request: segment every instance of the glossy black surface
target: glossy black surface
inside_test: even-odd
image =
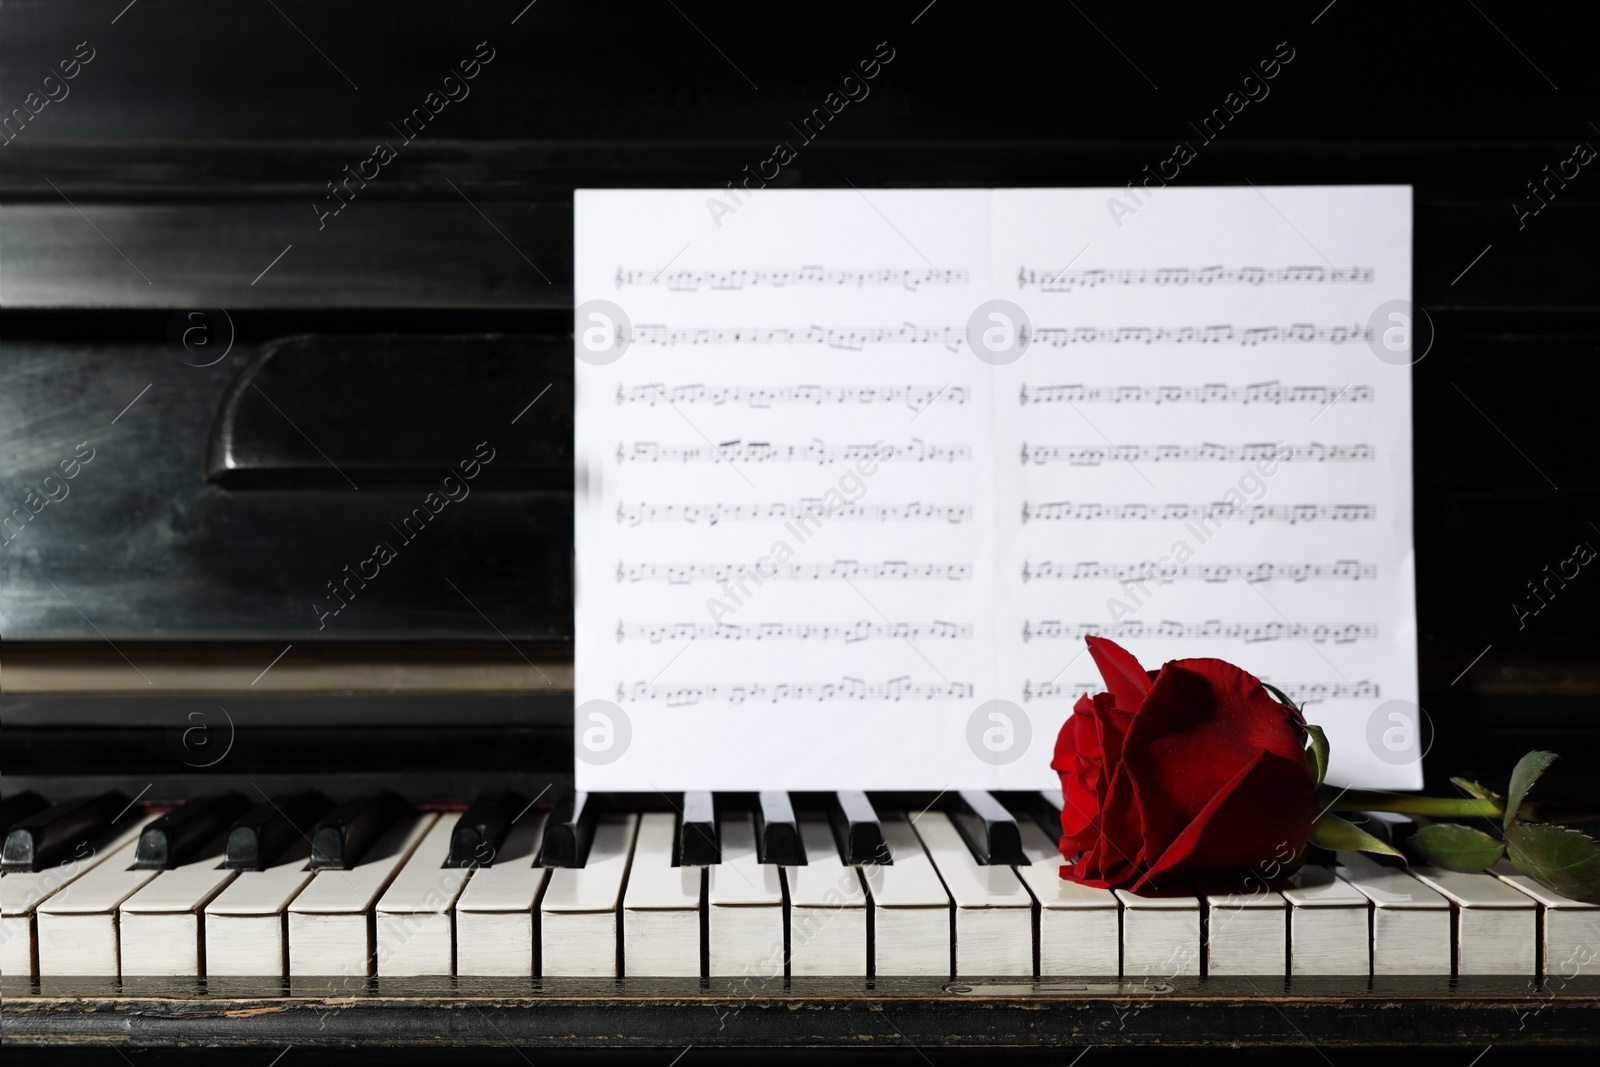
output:
[[[121,792],[109,791],[100,794],[67,800],[23,818],[9,828],[0,851],[0,867],[7,871],[36,871],[51,866],[68,857],[89,854],[90,842],[132,807],[132,800]]]
[[[711,792],[687,792],[682,796],[682,813],[679,821],[676,860],[678,866],[703,866],[721,862],[720,835],[716,821],[715,798]]]
[[[553,810],[546,821],[535,865],[547,867],[582,867],[586,861],[600,807],[597,801],[586,792],[569,790],[562,793],[556,800]]]
[[[224,867],[242,870],[261,870],[276,863],[288,852],[309,841],[310,831],[332,807],[332,802],[319,791],[307,790],[267,798],[239,818],[229,829]]]
[[[959,832],[979,862],[983,864],[1015,865],[1028,863],[1022,851],[1017,824],[1010,812],[990,792],[977,790],[961,790],[949,812]]]
[[[759,858],[761,863],[791,866],[806,865],[807,859],[797,820],[789,794],[779,791],[764,791],[759,794],[755,815]]]
[[[839,791],[830,798],[829,809],[830,820],[840,855],[846,864],[892,864],[892,858],[882,835],[882,828],[870,798],[863,791]]]
[[[396,822],[410,815],[411,809],[397,793],[384,791],[354,798],[339,805],[318,822],[311,835],[311,870],[340,870],[353,868]]]
[[[170,869],[197,857],[198,851],[216,839],[250,809],[250,802],[239,792],[228,792],[189,800],[179,807],[161,815],[142,830],[135,853],[134,868],[144,870],[163,870]]]
[[[520,792],[498,788],[479,795],[458,819],[452,831],[450,846],[445,866],[455,868],[491,866],[512,824],[532,806]]]

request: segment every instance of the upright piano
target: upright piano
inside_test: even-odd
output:
[[[1596,133],[1567,103],[1591,74],[1582,38],[1527,35],[1528,64],[1467,10],[1451,46],[1350,75],[1352,59],[1440,32],[1423,13],[1262,9],[1226,32],[1177,12],[1157,38],[1133,8],[993,16],[946,4],[799,14],[774,36],[744,8],[668,4],[613,13],[554,5],[284,4],[215,9],[178,0],[61,4],[7,4],[0,67],[7,101],[53,69],[71,92],[6,123],[0,184],[0,633],[4,633],[0,1032],[13,1049],[300,1048],[590,1050],[881,1049],[930,1059],[956,1049],[1249,1048],[1572,1046],[1600,1041],[1600,914],[1506,872],[1461,878],[1328,855],[1261,894],[1140,898],[1061,883],[1049,794],[580,794],[572,778],[572,190],[583,187],[739,185],[778,140],[804,139],[773,187],[1126,185],[1196,135],[1202,148],[1178,180],[1195,184],[1410,183],[1416,187],[1416,290],[1434,345],[1415,369],[1418,590],[1430,782],[1453,772],[1503,780],[1515,755],[1537,745],[1570,754],[1554,788],[1594,795],[1597,618],[1587,576],[1549,584],[1547,568],[1599,536],[1585,374],[1600,333],[1589,259],[1600,231],[1595,177],[1546,178]],[[1295,55],[1272,90],[1205,136],[1186,128],[1283,40]],[[868,95],[794,132],[861,57],[894,53]]]

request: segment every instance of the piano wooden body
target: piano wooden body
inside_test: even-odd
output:
[[[885,867],[852,850],[851,796],[789,797],[807,863],[763,862],[777,826],[759,797],[654,795],[589,798],[610,842],[611,884],[587,877],[589,840],[563,861],[545,832],[572,810],[572,189],[740,184],[863,57],[893,51],[868,96],[829,115],[771,187],[1139,185],[1187,137],[1200,149],[1176,180],[1196,184],[1413,183],[1416,292],[1434,347],[1414,368],[1421,693],[1434,732],[1427,771],[1502,781],[1517,753],[1543,746],[1569,755],[1550,786],[1594,797],[1600,578],[1550,576],[1596,530],[1587,368],[1600,334],[1590,260],[1600,231],[1599,178],[1562,167],[1596,132],[1564,104],[1592,74],[1583,33],[1519,41],[1562,86],[1557,94],[1485,24],[1448,47],[1424,14],[1324,11],[1310,26],[1262,6],[1249,42],[1188,15],[1153,37],[1136,11],[1035,14],[1004,20],[917,2],[904,13],[816,12],[772,38],[742,9],[604,13],[542,5],[414,11],[371,3],[204,14],[181,0],[6,6],[0,70],[8,101],[26,94],[22,71],[79,57],[70,95],[6,127],[0,183],[0,460],[3,797],[34,791],[51,803],[117,791],[129,804],[78,835],[93,847],[6,900],[0,1034],[13,1049],[248,1047],[579,1050],[830,1049],[921,1053],[1121,1047],[1446,1048],[1600,1044],[1599,915],[1490,874],[1472,885],[1322,864],[1251,899],[1062,896],[1036,798],[875,795],[864,800],[903,858]],[[366,852],[245,901],[249,872],[220,868],[235,812],[176,869],[131,870],[139,829],[185,802],[235,791],[254,806],[313,789],[336,805],[394,790],[377,875]],[[440,866],[472,802],[502,789],[531,803],[487,864]],[[1222,132],[1184,133],[1285,37],[1296,57]],[[1441,42],[1408,64],[1350,74],[1351,57],[1373,55],[1375,36]],[[436,512],[420,502],[465,460],[481,473]],[[447,75],[471,93],[396,129]],[[686,826],[712,827],[717,852],[685,857]],[[715,932],[734,920],[748,955],[729,963]],[[1024,862],[1005,852],[1000,814],[1014,817]],[[273,935],[282,939],[281,967],[259,964]],[[373,176],[374,140],[397,150]]]

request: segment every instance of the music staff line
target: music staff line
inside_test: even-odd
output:
[[[840,287],[899,286],[914,292],[924,285],[967,286],[971,281],[967,270],[903,269],[888,268],[830,269],[816,264],[790,269],[728,269],[630,270],[619,265],[615,278],[616,288],[641,287],[664,287],[671,291],[692,292],[704,287],[714,291],[739,291],[749,287],[783,288],[792,287]]]
[[[1018,327],[1019,346],[1037,343],[1057,348],[1089,344],[1120,345],[1236,345],[1249,347],[1266,344],[1333,345],[1371,341],[1371,331],[1365,324],[1323,326],[1307,323],[1239,327],[1231,324],[1168,326],[1128,326]],[[940,345],[957,352],[966,341],[966,327],[921,327],[908,323],[898,327],[748,326],[675,327],[663,324],[635,324],[630,331],[619,331],[618,337],[636,344],[660,347],[739,344],[748,345],[816,345],[857,352],[869,345]]]
[[[1111,446],[1033,445],[1023,442],[1020,453],[1022,465],[1042,465],[1064,463],[1075,466],[1101,466],[1108,462],[1231,462],[1273,460],[1280,462],[1370,462],[1374,455],[1373,447],[1367,444],[1331,445],[1315,442],[1292,446],[1272,442],[1240,445],[1203,444],[1187,446],[1173,444],[1153,445],[1128,444]]]
[[[616,399],[617,405],[644,404],[654,407],[660,403],[725,405],[740,404],[759,409],[787,403],[822,405],[903,403],[913,411],[920,411],[934,403],[965,404],[971,399],[968,387],[959,385],[933,386],[832,386],[810,385],[782,386],[708,386],[698,383],[669,386],[664,383],[648,383],[632,386],[618,385]]]
[[[618,682],[617,702],[658,702],[673,706],[693,706],[705,702],[723,702],[736,705],[751,701],[765,701],[775,704],[787,701],[824,702],[842,700],[864,701],[877,700],[893,702],[971,699],[975,690],[973,684],[964,682],[918,683],[906,675],[877,684],[845,675],[840,681],[816,682],[687,683],[659,684],[644,681]]]
[[[1304,638],[1316,644],[1329,643],[1342,644],[1378,639],[1378,626],[1367,624],[1304,624],[1275,621],[1260,623],[1224,623],[1217,619],[1200,623],[1183,623],[1167,620],[1148,625],[1141,620],[1128,619],[1109,629],[1104,623],[1067,624],[1057,620],[1024,621],[1022,636],[1024,643],[1034,640],[1077,640],[1089,636],[1106,636],[1121,639],[1153,638],[1241,640],[1247,644],[1269,642],[1292,638]]]
[[[804,498],[793,504],[781,502],[743,505],[714,503],[702,504],[617,504],[617,523],[637,527],[643,523],[677,521],[715,525],[727,521],[755,521],[826,518],[830,520],[891,522],[896,521],[942,521],[955,525],[971,521],[974,512],[971,505],[910,503],[895,505],[852,503],[829,507],[820,497]]]
[[[663,580],[669,584],[688,584],[699,581],[726,582],[754,572],[764,581],[780,580],[813,581],[853,579],[858,580],[931,580],[966,581],[972,578],[972,566],[966,563],[912,563],[908,561],[888,561],[865,563],[855,560],[837,560],[830,563],[772,565],[770,574],[746,564],[730,563],[632,564],[620,560],[616,571],[618,584]]]
[[[668,463],[759,463],[796,462],[824,464],[870,459],[880,462],[967,462],[972,458],[972,447],[961,445],[930,445],[919,438],[903,445],[891,445],[882,443],[830,446],[818,439],[806,444],[776,445],[770,442],[733,440],[706,446],[693,445],[687,446],[662,445],[655,442],[634,442],[631,448],[619,442],[616,454],[618,465],[629,462]]]
[[[858,643],[873,640],[967,640],[973,637],[973,624],[936,620],[923,624],[861,620],[851,623],[799,623],[765,622],[752,624],[679,622],[673,623],[628,625],[619,620],[617,631],[617,642],[646,641],[653,644],[681,641],[793,641]]]
[[[1186,521],[1194,519],[1213,521],[1243,517],[1248,524],[1260,522],[1283,522],[1293,525],[1316,521],[1355,522],[1373,521],[1377,515],[1375,505],[1350,504],[1237,505],[1224,500],[1203,504],[1170,503],[1166,504],[1077,502],[1063,501],[1035,503],[1024,500],[1021,513],[1023,524],[1033,521]]]
[[[1058,270],[1031,268],[1023,265],[1018,268],[1017,282],[1019,290],[1034,287],[1043,292],[1069,292],[1078,289],[1091,289],[1106,285],[1174,287],[1225,285],[1333,285],[1372,284],[1374,277],[1372,267],[1329,268],[1322,266],[1291,266],[1272,268],[1250,266],[1230,267],[1215,265],[1198,268],[1182,267]]]
[[[1297,704],[1343,699],[1377,699],[1381,696],[1380,685],[1364,680],[1352,683],[1301,683],[1275,684]],[[1025,703],[1034,700],[1074,700],[1083,695],[1102,691],[1104,687],[1101,681],[1087,681],[1070,684],[1025,680],[1022,695]]]
[[[1197,386],[1147,386],[1141,385],[1089,386],[1082,384],[1035,385],[1030,389],[1026,383],[1020,389],[1020,405],[1060,403],[1160,404],[1181,403],[1215,404],[1224,403],[1283,405],[1304,403],[1325,407],[1335,403],[1370,403],[1375,399],[1372,385],[1349,385],[1342,387],[1315,385],[1285,386],[1278,380],[1241,386],[1213,383]]]
[[[1024,560],[1021,571],[1021,581],[1105,581],[1130,582],[1194,580],[1213,583],[1242,581],[1253,584],[1282,581],[1369,581],[1377,578],[1377,566],[1354,560],[1340,560],[1333,563],[1285,563],[1263,562],[1258,564],[1226,563],[1161,567],[1155,560],[1128,564],[1108,564],[1095,561],[1074,562],[1032,561]]]

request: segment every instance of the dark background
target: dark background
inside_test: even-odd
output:
[[[1583,167],[1536,215],[1526,184],[1599,137],[1593,11],[1503,3],[1206,5],[897,3],[773,7],[699,2],[313,3],[56,2],[0,3],[0,96],[7,114],[84,40],[95,59],[0,151],[0,501],[7,511],[83,439],[98,450],[66,500],[48,506],[0,554],[0,632],[15,663],[109,657],[108,640],[133,659],[215,646],[383,659],[425,648],[556,661],[570,655],[570,192],[585,186],[721,186],[758,161],[883,41],[896,57],[773,184],[782,186],[1123,185],[1195,133],[1190,129],[1285,41],[1295,55],[1174,184],[1410,183],[1415,186],[1415,294],[1437,334],[1414,376],[1422,702],[1438,730],[1429,776],[1468,771],[1499,783],[1522,750],[1543,745],[1564,753],[1569,776],[1595,757],[1600,572],[1586,568],[1521,627],[1511,603],[1581,541],[1600,546],[1594,455],[1600,160]],[[570,703],[521,693],[328,701],[321,745],[285,726],[294,701],[250,693],[241,680],[238,706],[264,727],[228,772],[536,767],[561,773]],[[127,694],[8,692],[5,774],[158,774],[175,769],[158,727],[189,705],[146,692],[131,671]],[[484,437],[496,426],[494,475],[322,632],[309,604],[382,526]],[[481,41],[496,57],[324,230],[313,208],[345,166],[362,160]],[[230,355],[213,366],[170,340],[173,316],[224,308],[234,335]],[[353,493],[285,422],[299,426],[362,490]],[[256,373],[284,420],[239,386]],[[422,724],[375,739],[369,726],[393,719]],[[552,389],[513,427],[506,420],[548,384]],[[262,364],[289,337],[294,351]]]

